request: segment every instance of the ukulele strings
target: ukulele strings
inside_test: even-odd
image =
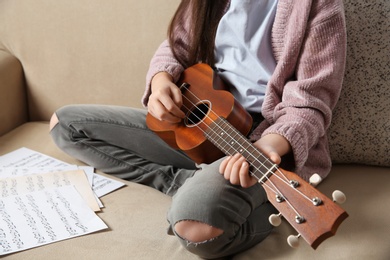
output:
[[[269,177],[264,174],[263,173],[263,177],[265,177],[272,185],[276,190],[272,189],[268,184],[263,181],[261,181],[262,184],[266,186],[272,191],[276,194],[279,194],[283,196],[283,197],[294,211],[299,215],[299,214],[283,195],[273,182],[269,179]],[[273,172],[261,162],[261,161],[257,159],[259,158],[253,157],[253,159],[260,163],[260,164],[271,172],[271,174],[278,178],[283,182],[290,187],[291,187],[286,176],[278,169],[276,170],[284,177],[285,181],[278,175]],[[193,107],[197,108],[200,113],[206,118],[211,118],[206,114],[193,103],[189,98],[184,95],[183,96]],[[186,89],[192,96],[200,102],[201,101],[191,90],[187,89]],[[296,191],[302,196],[311,201],[311,199],[307,197],[307,196],[297,189],[294,188],[295,192]],[[198,122],[203,123],[203,120],[200,118],[195,114],[192,114],[200,121]],[[269,162],[271,161],[261,153],[260,154],[263,158]],[[252,177],[253,176],[260,181],[260,178],[252,173]],[[211,108],[210,110],[214,115],[218,117],[218,116]],[[239,143],[238,144],[246,151],[248,150]],[[199,126],[197,126],[199,130],[206,134]],[[235,131],[237,135],[238,134],[237,130],[235,128],[231,128]],[[225,141],[226,144],[234,149],[230,144]],[[192,111],[184,105],[183,105],[188,111]],[[224,131],[223,127],[222,129],[217,123],[217,126],[223,131]],[[262,171],[258,168],[255,169],[260,172]],[[213,129],[211,130],[215,133]],[[194,123],[195,125],[195,122],[191,122]]]
[[[187,117],[190,122],[191,123],[195,125],[200,131],[204,133],[205,136],[209,135],[202,129],[202,128],[195,124],[197,123],[193,121],[188,117]],[[191,114],[201,123],[199,124],[205,124],[201,118],[195,113]],[[196,108],[202,115],[208,118],[210,117],[201,110],[202,109]],[[223,139],[222,140],[225,144],[225,145],[229,146],[235,150],[237,150],[232,147],[230,143],[229,143]],[[197,106],[189,99],[183,95],[195,108]],[[218,133],[213,129],[209,128],[213,134],[217,135]],[[251,175],[256,178],[259,182],[261,178],[253,174]],[[267,170],[267,167],[260,161],[258,161],[261,165],[263,165]],[[220,128],[220,130],[224,131],[224,129],[217,124],[218,128]],[[242,144],[239,144],[246,152],[248,150],[240,145]],[[190,111],[191,110],[184,105],[183,105],[186,109]],[[276,194],[276,193],[270,186],[269,188]],[[268,186],[267,184],[262,181],[262,184]],[[256,168],[259,172],[261,172],[260,169]],[[264,175],[262,176],[265,177],[268,179],[269,178]],[[257,158],[253,158],[256,160],[257,161]]]
[[[211,120],[212,120],[207,113],[197,107],[195,103],[190,99],[184,95],[182,96],[195,108],[203,115],[203,118],[207,118]],[[192,115],[196,117],[196,118],[199,122],[204,124],[203,120],[195,113],[193,113],[187,106],[186,108],[184,104],[183,105],[186,109],[192,113]],[[255,160],[265,168],[269,171],[271,170],[270,168],[266,167],[264,163],[259,160],[255,157],[252,158]],[[188,89],[186,89],[198,102],[202,101],[197,97],[195,93]],[[270,158],[268,158],[261,153],[260,154],[264,160],[272,164],[275,164],[268,159]],[[230,128],[235,132],[236,136],[237,136],[241,134],[234,128]],[[218,128],[225,133],[226,133],[224,129],[218,124],[217,125]],[[205,131],[198,126],[197,126],[199,130],[203,132],[206,136],[208,134],[204,132]],[[209,111],[213,113],[216,117],[220,117],[211,109]],[[242,148],[250,154],[246,148],[244,147],[239,143],[240,147]],[[192,121],[191,119],[187,117],[195,126],[196,122]],[[228,145],[234,149],[231,145],[224,140],[223,141]],[[217,132],[212,129],[211,129],[213,133],[217,135]],[[256,178],[260,179],[259,177],[255,176]],[[258,168],[257,170],[261,172]]]
[[[253,172],[251,172],[254,177],[261,183],[265,185],[272,191],[276,194],[283,195],[280,191],[275,185],[269,178],[268,173],[274,176],[280,180],[286,185],[291,186],[291,184],[285,174],[277,167],[276,168],[278,175],[272,171],[276,165],[272,162],[273,166],[271,168],[267,168],[264,163],[263,163],[256,157],[246,149],[244,147],[240,142],[235,141],[234,143],[238,144],[243,149],[248,152],[248,159],[250,158],[258,162],[267,170],[265,173],[255,166],[251,165],[255,168],[254,169],[262,174],[262,178],[260,178]],[[222,130],[225,135],[225,133],[230,137],[240,137],[246,140],[246,138],[226,120],[222,120],[220,126],[218,122],[217,126]],[[277,190],[277,192],[267,185],[262,179],[265,179],[271,183],[273,187]],[[299,190],[293,189],[297,192],[303,197],[311,201],[308,197]],[[228,145],[232,148],[233,144],[228,143],[226,140],[221,138],[224,143]],[[259,155],[266,159],[268,163],[271,161],[260,152],[259,151]],[[254,147],[252,143],[247,142],[250,146]],[[228,127],[227,131],[225,130],[225,126]],[[260,150],[255,148],[257,152]],[[222,148],[228,151],[225,147]],[[239,149],[235,149],[236,151]],[[213,133],[216,134],[216,132]]]
[[[300,214],[297,210],[291,203],[283,194],[277,187],[269,178],[269,177],[263,174],[263,176],[268,180],[267,184],[265,181],[261,181],[261,183],[269,189],[275,194],[279,194],[289,206],[295,213],[298,217]],[[291,188],[291,187],[288,182],[286,182],[279,176],[271,171],[271,174],[277,177],[289,187]],[[188,98],[184,95],[183,95],[193,107],[197,106]],[[300,191],[294,188],[293,190],[297,191],[299,193],[304,197],[309,200],[311,201],[307,196],[303,195]],[[200,100],[196,95],[187,89],[196,99]],[[200,121],[198,122],[203,123],[201,119],[196,114],[195,117]],[[207,136],[207,132],[206,134],[198,125],[197,128],[201,131]],[[199,111],[205,116],[203,117],[210,117],[203,112],[203,111]],[[259,178],[255,175],[251,174],[256,178],[260,182],[260,178]],[[274,187],[272,188],[268,185],[268,182]],[[188,109],[184,104],[183,105],[188,111],[192,110]],[[216,115],[214,111],[211,108],[210,111],[211,111]],[[278,172],[284,176],[284,174],[278,170]],[[230,144],[225,141],[226,144],[230,146]],[[223,132],[225,130],[220,127]],[[242,148],[246,150],[246,148],[242,147]],[[261,165],[263,163],[259,161]],[[264,168],[268,168],[264,166],[263,164]],[[261,172],[258,168],[257,170]],[[218,127],[220,126],[217,123]],[[254,159],[257,160],[257,158]],[[191,122],[194,123],[196,122]]]
[[[297,210],[278,188],[269,177],[263,174],[263,178],[264,176],[268,181],[266,184],[265,181],[261,181],[261,183],[269,189],[275,194],[278,195],[278,193],[295,213],[298,217],[300,214]],[[278,178],[288,186],[286,187],[291,187],[286,177],[278,168],[277,170],[287,181],[285,181],[279,176],[271,171],[272,175],[277,177]],[[311,202],[311,199],[307,197],[307,196],[297,189],[293,187],[293,191],[294,190],[309,201]],[[182,95],[193,107],[197,107],[189,98],[184,95]],[[188,89],[185,91],[189,91],[193,97],[194,97],[199,101],[201,101],[195,94]],[[198,108],[197,108],[203,116],[209,118],[209,116],[203,112],[203,111]],[[194,114],[197,119],[198,119],[200,123],[204,123],[203,122],[196,114]],[[198,125],[197,128],[201,131],[207,136],[207,132],[206,134]],[[253,175],[260,183],[260,178],[253,174],[251,174]],[[218,116],[211,108],[210,110],[211,112],[218,117]],[[183,104],[183,105],[188,111],[192,111],[188,108]],[[224,140],[224,141],[228,146],[232,146],[231,145]],[[267,169],[267,168],[260,160],[259,162]],[[268,185],[268,182],[274,187],[272,188]],[[247,149],[243,147],[242,147],[240,143],[237,143],[245,150]],[[225,130],[220,127],[217,123],[218,128],[219,127],[223,131]],[[233,131],[238,132],[234,129],[233,127]],[[265,156],[261,154],[264,157],[268,160]],[[261,172],[257,167],[256,169]],[[258,161],[256,157],[254,159]],[[213,129],[211,130],[215,133]],[[194,123],[195,125],[195,122],[191,122]]]
[[[213,120],[207,114],[197,107],[195,103],[192,102],[189,98],[184,95],[182,96],[195,108],[206,118]],[[187,91],[196,99],[200,102],[201,101],[191,90],[187,89],[186,91]],[[254,157],[254,159],[268,170],[272,170],[267,167],[266,167],[264,163]],[[199,122],[204,124],[203,120],[195,113],[193,113],[193,114]],[[206,136],[208,134],[204,132],[205,131],[198,126],[197,126],[199,130],[203,132]],[[225,131],[218,123],[217,125],[219,129],[220,127],[220,130],[225,132]],[[261,154],[260,154],[263,158],[269,162],[270,162],[268,158]],[[211,108],[210,111],[211,112],[217,117],[219,117]],[[239,144],[241,148],[248,152],[246,148],[244,147],[239,143],[237,144]],[[235,150],[232,146],[223,139],[224,142]],[[192,112],[189,108],[184,105],[183,105],[186,109],[192,113]],[[254,175],[253,176],[259,180],[261,179],[258,176]],[[213,130],[215,129],[211,129],[214,134],[218,134]],[[187,117],[192,122],[190,123],[197,124],[191,120],[191,119]],[[259,168],[257,170],[261,172]],[[232,130],[236,131],[234,128]]]

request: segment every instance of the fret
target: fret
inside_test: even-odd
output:
[[[251,165],[250,170],[251,174],[256,176],[258,179],[262,180],[266,178],[276,170],[277,165],[272,162],[253,145],[245,136],[240,133],[228,122],[222,118],[218,118],[206,129],[205,134],[206,138],[210,141],[223,152],[227,155],[231,156],[239,152],[249,163]]]

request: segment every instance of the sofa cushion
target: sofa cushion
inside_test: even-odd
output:
[[[26,122],[28,117],[27,113],[26,92],[23,75],[23,70],[21,64],[15,57],[4,51],[0,51],[0,102],[1,106],[0,113],[0,136],[5,133]]]
[[[311,249],[305,242],[301,240],[301,247],[297,249],[290,248],[286,242],[287,235],[297,234],[285,221],[277,228],[261,243],[247,251],[237,255],[233,259],[245,260],[256,259],[289,259],[293,260],[310,259],[324,260],[333,259],[388,259],[390,252],[388,245],[390,231],[389,206],[390,190],[388,186],[390,179],[390,168],[349,165],[338,165],[333,168],[329,177],[320,184],[319,188],[325,195],[330,196],[333,190],[339,189],[346,193],[347,201],[343,206],[350,215],[341,225],[335,236],[325,241],[315,250]],[[182,248],[178,241],[173,237],[166,234],[167,223],[165,216],[170,203],[169,197],[151,188],[134,183],[126,182],[127,186],[102,197],[105,207],[99,215],[111,229],[101,232],[67,240],[14,254],[7,257],[7,259],[41,259],[45,257],[49,259],[162,259],[199,259]],[[23,146],[51,156],[69,163],[81,165],[82,163],[60,151],[55,145],[48,134],[48,123],[42,122],[31,122],[21,126],[0,138],[0,155],[10,152]]]
[[[346,72],[344,80],[344,84],[340,99],[335,111],[331,128],[329,134],[331,155],[334,162],[339,163],[360,163],[374,165],[390,166],[390,63],[390,50],[389,46],[390,32],[390,1],[386,0],[363,1],[345,0],[345,7],[348,41]]]

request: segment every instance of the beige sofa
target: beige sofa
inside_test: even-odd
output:
[[[152,0],[69,0],[65,1],[37,0],[0,0],[0,156],[21,147],[27,147],[73,164],[82,164],[59,150],[53,143],[48,133],[48,120],[56,109],[67,104],[86,103],[109,104],[139,107],[149,61],[155,50],[166,34],[166,27],[179,1],[175,0],[156,1]],[[302,242],[299,249],[291,249],[286,242],[287,236],[296,232],[284,221],[264,242],[249,250],[233,257],[232,259],[367,259],[383,260],[390,259],[390,153],[390,57],[390,2],[386,0],[345,0],[349,42],[347,68],[343,92],[329,133],[332,157],[335,164],[329,177],[318,186],[328,197],[335,188],[345,192],[348,199],[343,206],[350,216],[340,227],[336,235],[326,241],[315,251]],[[128,182],[127,186],[102,198],[105,208],[99,215],[109,226],[109,230],[56,243],[10,255],[5,259],[198,259],[181,247],[174,237],[166,235],[165,213],[170,203],[170,198],[150,188]]]

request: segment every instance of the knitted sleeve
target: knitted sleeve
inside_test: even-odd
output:
[[[315,154],[320,154],[325,157],[329,157],[326,145],[318,142],[326,140],[326,132],[330,124],[332,116],[332,110],[335,106],[340,94],[344,72],[346,52],[346,40],[345,23],[343,6],[338,3],[341,1],[318,1],[329,4],[321,6],[313,2],[310,16],[303,38],[301,45],[298,49],[299,53],[294,64],[283,64],[285,72],[294,67],[294,73],[289,79],[282,83],[283,87],[269,86],[272,88],[270,96],[273,100],[263,107],[269,124],[267,128],[262,131],[263,136],[272,133],[276,133],[285,137],[291,144],[293,151],[295,163],[295,170],[301,171],[309,160],[314,161],[309,157]],[[311,151],[318,149],[319,145],[323,151],[320,153]],[[287,35],[288,38],[295,35]],[[318,162],[326,160],[319,159]],[[303,175],[308,174],[303,171]]]
[[[148,101],[149,97],[151,93],[151,83],[152,79],[157,73],[162,72],[166,72],[170,74],[175,82],[177,82],[181,74],[185,69],[181,63],[176,59],[172,52],[171,47],[168,40],[164,40],[158,48],[155,53],[150,62],[149,69],[146,76],[146,87],[142,99],[142,103],[146,108]],[[185,58],[189,56],[188,53],[189,45],[188,47],[189,37],[189,32],[188,34],[189,26],[188,19],[182,20],[184,21],[178,23],[174,30],[175,38],[174,43],[176,52],[181,58]],[[186,13],[191,13],[188,9]],[[182,16],[186,18],[186,15]]]

